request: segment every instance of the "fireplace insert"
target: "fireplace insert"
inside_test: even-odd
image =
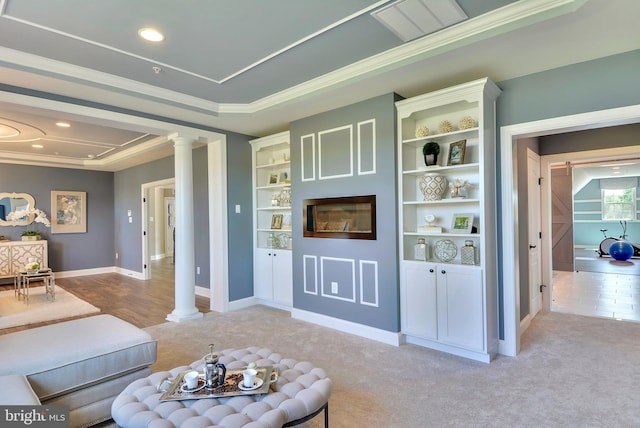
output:
[[[303,237],[376,240],[376,195],[362,196],[340,197],[329,198],[307,199],[303,201]]]

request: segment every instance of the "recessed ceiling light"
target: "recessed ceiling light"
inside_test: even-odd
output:
[[[44,146],[40,144],[33,144],[32,147],[35,148],[39,149],[44,148]]]
[[[56,122],[56,126],[61,127],[67,128],[71,127],[71,124],[70,124],[66,122]]]
[[[153,28],[149,27],[145,27],[138,30],[138,32],[139,36],[148,41],[155,42],[159,42],[163,41],[165,37],[164,36],[161,32]]]

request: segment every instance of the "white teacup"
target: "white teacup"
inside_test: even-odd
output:
[[[256,376],[258,372],[254,369],[247,369],[242,372],[243,376],[243,384],[245,387],[250,388],[254,386]]]
[[[188,389],[193,389],[197,387],[198,385],[198,381],[199,373],[196,371],[190,371],[184,375],[185,384]]]

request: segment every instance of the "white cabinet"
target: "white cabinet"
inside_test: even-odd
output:
[[[251,141],[253,174],[254,260],[254,294],[262,303],[282,308],[290,308],[292,304],[292,266],[291,243],[291,197],[289,132],[284,132]]]
[[[272,303],[280,307],[292,307],[292,256],[291,251],[287,250],[269,249],[256,249],[255,255],[254,272],[254,287],[255,297],[263,301],[268,304]]]
[[[486,362],[496,354],[498,345],[496,200],[495,157],[495,100],[501,91],[487,78],[475,81],[397,102],[398,122],[398,192],[402,311],[402,331],[407,341]],[[414,245],[423,238],[427,245],[428,262],[414,262]],[[426,143],[435,143],[440,151],[435,165],[424,160],[423,149]],[[446,183],[443,193],[426,191],[428,177],[434,175]],[[463,264],[469,259],[460,257],[466,241],[472,241],[477,257],[471,257],[471,265]],[[465,191],[455,194],[451,186],[457,183],[466,183]]]
[[[420,339],[431,340],[479,352],[484,351],[484,331],[482,295],[482,281],[480,269],[472,267],[443,264],[412,262],[404,262],[403,289],[401,304],[403,333]]]
[[[38,260],[42,268],[48,267],[48,252],[46,240],[38,240],[36,241],[9,241],[0,243],[0,277],[5,278],[14,276],[18,271],[22,271],[30,258],[34,258]]]

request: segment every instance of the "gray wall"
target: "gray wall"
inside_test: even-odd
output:
[[[227,175],[228,223],[229,243],[228,248],[229,270],[229,300],[233,301],[253,296],[253,229],[252,206],[252,152],[249,142],[251,138],[244,135],[227,133]],[[240,205],[240,213],[235,212],[235,205]]]
[[[43,239],[48,240],[49,258],[49,266],[55,271],[69,271],[114,266],[114,256],[113,226],[114,222],[114,177],[112,173],[71,169],[5,164],[0,164],[0,192],[30,193],[35,199],[35,207],[45,211],[51,221],[51,190],[79,191],[86,192],[87,200],[87,233],[59,234],[52,234],[50,229],[38,224],[38,228],[42,233]],[[4,235],[13,240],[19,240],[26,226],[0,226],[0,235]]]
[[[397,242],[395,114],[395,94],[389,94],[294,122],[290,125],[292,165],[291,170],[292,187],[293,267],[294,308],[301,309],[393,332],[399,331],[398,257]],[[304,199],[366,195],[377,195],[377,240],[302,238],[302,203]],[[375,118],[376,174],[358,175],[358,123]],[[345,132],[336,133],[333,140],[327,139],[333,146],[329,151],[326,146],[320,151],[319,132],[341,127],[353,125],[353,159],[350,165],[348,159],[348,149],[339,145],[335,140],[336,135],[343,137]],[[315,180],[301,181],[301,136],[315,135]],[[377,262],[378,276],[378,306],[373,306],[361,303],[360,285],[364,288],[364,300],[370,302],[373,298],[375,277],[371,269],[373,265],[366,264],[363,284],[360,284],[360,261]],[[323,175],[340,172],[349,166],[353,167],[353,175],[347,177],[319,179],[319,163],[322,158]],[[315,256],[315,276],[309,264],[306,279],[303,271],[304,256]],[[337,294],[331,293],[330,281],[336,281],[339,285]],[[317,295],[304,292],[305,278],[307,290],[317,290]],[[323,256],[342,260],[325,259],[324,270],[320,261]],[[311,263],[313,259],[306,258],[307,263]],[[304,159],[310,159],[308,152]]]

